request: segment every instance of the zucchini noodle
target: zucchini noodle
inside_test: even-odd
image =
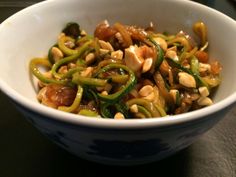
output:
[[[156,31],[154,27],[150,28],[145,28],[129,25],[125,25],[118,22],[112,25],[105,21],[98,24],[94,31],[94,35],[87,34],[85,30],[81,30],[79,24],[72,22],[68,23],[58,36],[58,41],[49,49],[47,58],[34,58],[30,61],[29,66],[30,72],[39,80],[37,97],[40,103],[54,109],[75,114],[91,117],[117,119],[131,119],[135,118],[139,119],[148,118],[166,117],[191,111],[213,104],[211,96],[214,91],[219,85],[221,81],[220,75],[222,68],[219,62],[215,59],[211,59],[207,50],[209,44],[207,40],[207,26],[202,22],[196,22],[193,26],[193,30],[200,42],[193,40],[193,36],[190,36],[183,31],[172,34],[165,32]]]

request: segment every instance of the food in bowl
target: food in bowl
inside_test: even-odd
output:
[[[35,58],[30,61],[30,69],[34,75],[39,79],[38,83],[39,89],[37,97],[40,102],[45,105],[63,111],[88,116],[119,119],[134,118],[141,118],[164,117],[168,115],[174,115],[183,113],[198,109],[213,104],[211,96],[215,89],[220,83],[221,64],[216,60],[211,60],[207,51],[208,46],[207,35],[207,26],[202,22],[196,22],[193,26],[193,30],[198,37],[198,41],[191,36],[182,31],[175,34],[170,34],[166,32],[157,32],[151,22],[149,27],[144,28],[132,25],[124,25],[120,23],[116,23],[112,26],[105,20],[97,25],[93,36],[86,33],[85,30],[81,30],[79,24],[72,22],[67,24],[66,26],[58,36],[57,42],[49,49],[48,56],[44,58]],[[45,69],[43,72],[40,67]]]
[[[49,0],[34,5],[12,16],[0,25],[0,89],[8,96],[31,123],[45,136],[69,152],[81,158],[111,165],[130,165],[148,163],[160,160],[174,154],[190,145],[206,132],[216,125],[216,123],[227,117],[230,108],[235,105],[236,97],[236,76],[235,68],[236,64],[234,48],[228,46],[234,46],[236,40],[235,36],[236,22],[223,14],[207,7],[190,1],[172,1],[160,0],[140,1],[126,0],[124,5],[124,1],[100,0],[98,4],[91,0],[77,0],[59,1]],[[94,27],[106,17],[112,25],[119,20],[125,24],[135,24],[139,26],[148,26],[147,22],[151,21],[158,26],[159,31],[168,30],[172,35],[181,30],[194,37],[191,26],[198,21],[203,21],[207,26],[209,47],[207,52],[211,56],[211,60],[217,58],[224,68],[221,73],[222,81],[212,99],[214,104],[198,110],[163,118],[141,119],[129,119],[114,121],[113,119],[93,118],[65,112],[50,108],[38,103],[35,90],[37,81],[32,84],[29,73],[29,64],[31,59],[36,56],[44,56],[49,48],[54,44],[58,34],[66,23],[72,21],[78,22],[89,34],[93,34]]]

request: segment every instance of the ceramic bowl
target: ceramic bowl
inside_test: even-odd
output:
[[[37,129],[50,139],[63,148],[72,153],[82,158],[102,163],[108,164],[129,165],[146,163],[159,160],[171,155],[193,143],[196,139],[215,125],[219,120],[223,119],[228,110],[232,107],[236,100],[236,53],[235,49],[236,39],[236,22],[222,13],[202,5],[186,0],[147,0],[143,1],[125,0],[101,0],[97,1],[91,0],[69,0],[65,1],[59,0],[49,0],[31,6],[15,14],[4,21],[0,26],[0,89],[11,99],[14,104]],[[192,35],[192,24],[197,21],[202,20],[208,27],[208,37],[210,45],[209,51],[211,57],[219,60],[223,66],[222,77],[222,82],[213,99],[214,105],[195,111],[170,117],[163,118],[124,120],[100,119],[85,117],[55,110],[39,104],[36,98],[36,92],[32,84],[28,66],[30,59],[36,56],[45,56],[50,46],[54,43],[57,36],[66,23],[72,21],[78,22],[83,29],[92,34],[96,24],[105,19],[112,23],[119,21],[125,24],[134,24],[143,26],[147,26],[150,21],[157,25],[159,31],[166,30],[174,33],[183,30]]]

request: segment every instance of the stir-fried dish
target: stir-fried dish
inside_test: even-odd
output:
[[[202,22],[197,22],[192,26],[196,36],[191,36],[182,31],[175,34],[170,34],[167,32],[157,32],[152,23],[145,28],[117,23],[110,25],[106,20],[97,25],[93,35],[87,34],[85,30],[81,30],[77,23],[68,23],[58,36],[57,42],[49,49],[48,56],[44,58],[35,58],[30,61],[30,69],[33,74],[40,81],[38,82],[39,90],[37,95],[38,101],[47,106],[63,111],[81,115],[116,119],[161,117],[189,112],[213,104],[211,96],[216,87],[220,84],[220,73],[222,68],[218,60],[210,59],[207,50],[208,46],[207,33],[207,26]]]

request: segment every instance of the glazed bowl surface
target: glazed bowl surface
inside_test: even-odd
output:
[[[236,22],[218,11],[188,0],[149,0],[145,1],[123,0],[102,0],[98,1],[90,0],[49,0],[31,6],[15,14],[4,21],[0,26],[0,88],[33,125],[47,137],[66,150],[82,158],[106,164],[131,165],[152,162],[165,158],[188,146],[204,133],[214,126],[219,120],[223,119],[225,115],[234,104],[236,100],[236,52],[233,46],[236,44]],[[223,65],[222,82],[213,98],[215,104],[202,109],[183,114],[161,118],[125,120],[97,119],[58,111],[39,104],[36,98],[36,92],[29,73],[29,60],[36,56],[45,56],[65,24],[72,21],[76,22],[89,33],[93,34],[96,24],[107,18],[110,23],[121,22],[125,24],[134,24],[140,26],[146,26],[151,22],[157,25],[159,31],[168,30],[171,34],[183,30],[193,36],[192,25],[198,21],[202,21],[208,26],[209,51],[211,58],[216,58]]]

